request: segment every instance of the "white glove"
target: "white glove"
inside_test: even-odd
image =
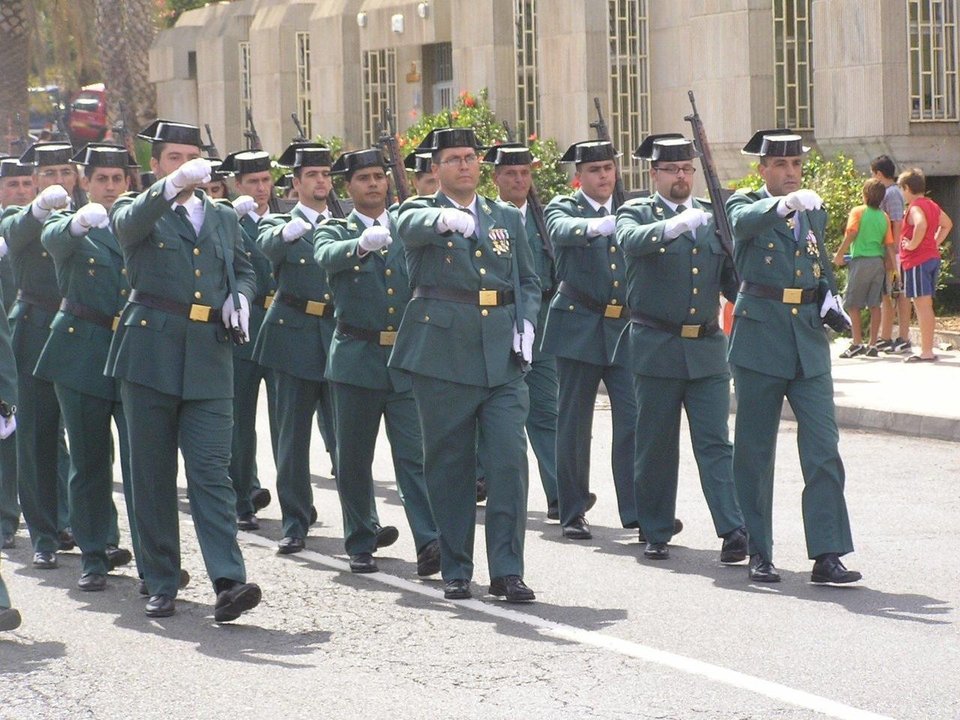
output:
[[[186,162],[169,176],[169,182],[178,193],[188,187],[210,182],[212,165],[210,161],[204,158],[195,158]]]
[[[106,209],[102,204],[92,202],[83,206],[76,212],[71,220],[69,230],[72,236],[78,237],[86,234],[92,228],[103,228],[109,226],[109,217]]]
[[[257,205],[256,201],[250,195],[241,195],[234,200],[232,204],[239,217],[243,217],[247,215],[251,212],[256,209]]]
[[[47,218],[53,210],[62,209],[67,207],[69,200],[69,195],[65,189],[60,185],[51,185],[41,191],[33,203],[31,209],[34,218],[41,222]]]
[[[392,243],[392,238],[390,232],[386,227],[380,226],[371,226],[363,231],[358,243],[360,249],[365,253],[375,251],[388,246]]]
[[[806,211],[820,209],[823,204],[822,198],[814,191],[806,189],[802,189],[790,193],[779,200],[777,208],[778,213],[782,218],[793,211]]]
[[[11,415],[10,417],[0,417],[0,440],[6,439],[14,433],[17,425],[15,415]]]
[[[831,309],[839,313],[845,318],[847,322],[852,324],[851,319],[843,307],[842,302],[842,298],[833,295],[831,291],[828,289],[826,295],[820,309],[820,317],[824,318]]]
[[[304,235],[314,228],[309,222],[302,218],[294,218],[286,223],[282,230],[282,237],[285,242],[292,243]]]
[[[587,234],[592,237],[610,235],[615,232],[616,219],[614,215],[608,214],[606,216],[589,220]]]
[[[240,303],[240,310],[234,309],[233,294],[231,293],[227,298],[222,307],[222,320],[225,327],[229,330],[235,327],[240,327],[248,342],[250,338],[249,333],[249,319],[250,315],[249,302],[243,294],[238,295]]]
[[[476,224],[472,213],[453,208],[443,208],[436,223],[437,230],[442,233],[449,232],[457,232],[466,237],[472,236],[476,228]]]
[[[708,224],[712,218],[712,214],[700,208],[691,207],[665,221],[664,228],[663,237],[667,239],[673,239],[686,232],[693,232],[701,226]]]
[[[0,237],[0,258],[5,257],[9,249],[5,240],[3,237]]]
[[[535,332],[532,324],[529,320],[525,319],[523,321],[524,330],[522,334],[514,327],[513,344],[513,349],[514,353],[520,353],[525,362],[532,363],[533,347]]]

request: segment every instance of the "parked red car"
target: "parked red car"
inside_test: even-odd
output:
[[[67,116],[67,129],[71,139],[75,145],[79,146],[87,142],[103,140],[109,127],[107,115],[107,104],[105,87],[103,83],[97,83],[83,87],[72,99],[69,105]]]

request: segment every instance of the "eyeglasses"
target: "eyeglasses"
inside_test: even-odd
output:
[[[659,166],[655,168],[658,171],[670,175],[679,175],[681,171],[687,176],[691,176],[695,174],[697,170],[693,165],[685,165],[683,166]]]
[[[470,154],[465,156],[459,156],[449,157],[439,162],[440,165],[449,166],[459,166],[463,164],[467,166],[471,166],[478,162],[479,158],[477,154]]]

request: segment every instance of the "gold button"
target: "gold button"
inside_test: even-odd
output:
[[[354,256],[353,255],[352,251],[351,251],[347,253],[346,257],[350,258],[350,257]]]
[[[616,270],[617,269],[617,265],[614,263],[613,262],[610,266],[610,267],[612,270]]]
[[[573,311],[575,308],[575,306],[573,305],[569,305],[568,308],[568,310]]]
[[[486,270],[485,268],[481,268],[480,267],[479,272],[481,275],[485,275],[486,274]]]
[[[95,259],[91,257],[91,258],[88,259],[88,263],[90,264],[94,264],[95,263]]]
[[[387,288],[387,294],[389,295],[393,295],[394,293],[394,289],[392,288]]]
[[[200,251],[201,252],[199,248],[194,248],[193,250],[193,254],[196,256],[200,255]],[[161,242],[161,247],[163,246]]]
[[[689,314],[693,315],[696,314],[696,308],[690,308],[689,310]]]
[[[801,277],[802,275],[802,271],[798,269],[797,271],[796,269],[796,275],[797,277]]]
[[[126,288],[122,288],[120,292],[121,296],[126,296],[128,291],[127,290]]]
[[[661,247],[659,251],[662,254],[666,252],[665,248]]]
[[[697,255],[698,254],[698,250],[697,248],[693,248],[691,252],[692,252],[693,255]]]
[[[201,270],[199,269],[195,269],[195,276],[199,278],[201,275]]]
[[[395,312],[395,308],[393,307],[389,307],[388,310],[388,314],[394,314]],[[425,319],[429,320],[429,316]]]
[[[425,315],[424,317],[424,321],[427,322],[429,322],[430,318],[429,315]]]
[[[394,330],[394,326],[390,325],[388,325],[387,329],[388,331],[392,331]]]
[[[330,293],[324,293],[324,300],[330,300]]]
[[[699,289],[695,287],[692,290],[692,294],[696,295],[699,293]]]
[[[75,328],[73,326],[69,326],[71,327],[68,327],[68,333],[73,333],[75,332]]]
[[[696,267],[695,266],[692,270],[692,274],[696,275],[699,274],[699,269]]]
[[[448,248],[452,248],[454,245],[455,244],[451,241],[448,241],[447,246]]]
[[[609,248],[609,250],[612,254],[613,253],[617,252],[617,248],[615,245],[611,245]]]
[[[127,270],[126,268],[122,268],[121,270],[121,274],[124,276],[128,275],[127,274]]]
[[[484,317],[488,316],[489,313],[487,309],[483,309],[482,311],[481,309],[481,315]]]
[[[305,264],[306,261],[305,258],[300,258],[299,262],[301,263],[299,264]]]
[[[47,251],[42,251],[41,255],[44,257],[44,258],[48,256],[48,255]]]
[[[353,268],[353,269],[355,272],[359,272],[360,271],[360,267],[359,265],[355,265]]]
[[[479,249],[478,248],[475,252],[475,256],[477,257],[481,257],[482,255],[482,251]]]
[[[199,299],[202,297],[202,293],[199,291],[195,291],[194,293],[194,297],[197,299]]]
[[[578,227],[575,231],[576,236],[577,235],[581,235],[583,232],[583,230],[579,228]]]
[[[768,249],[773,249],[775,246],[776,245],[772,242],[768,243]]]
[[[280,318],[278,322],[278,324],[283,325],[284,323],[284,319],[282,318]]]
[[[798,309],[796,308],[791,308],[791,313],[796,316],[797,314],[798,316]]]
[[[139,324],[143,327],[147,326],[147,321],[146,319],[142,319]]]
[[[388,277],[392,275],[392,269],[389,269],[389,268],[385,270],[385,275]]]
[[[163,242],[159,242],[158,245],[159,248],[163,248],[165,247],[165,243]],[[195,250],[195,254],[199,254],[199,250]]]
[[[612,284],[613,284],[613,287],[619,287],[619,285],[620,285],[618,280],[614,280]]]
[[[801,253],[798,249],[795,253],[796,258],[797,257],[800,257]]]

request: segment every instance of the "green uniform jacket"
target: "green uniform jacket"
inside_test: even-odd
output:
[[[70,234],[69,228],[73,212],[52,214],[43,225],[42,242],[54,260],[61,294],[64,298],[81,304],[110,318],[120,314],[130,290],[120,245],[109,229],[93,228],[85,236],[75,237]],[[50,334],[37,365],[36,375],[49,381],[61,384],[75,391],[113,401],[120,400],[117,379],[103,375],[113,331],[98,324],[62,310],[53,318]]]
[[[243,237],[243,251],[253,267],[256,277],[256,295],[251,305],[249,327],[249,342],[242,345],[233,345],[234,358],[253,361],[255,343],[266,314],[265,304],[271,302],[277,286],[271,262],[262,251],[258,243],[259,224],[246,214],[239,220]]]
[[[400,208],[398,230],[405,248],[411,287],[426,286],[478,293],[482,290],[514,290],[513,263],[517,263],[520,291],[519,303],[487,307],[437,299],[413,298],[407,306],[390,361],[391,367],[452,382],[483,387],[496,387],[520,377],[523,372],[511,349],[518,309],[522,318],[536,325],[541,299],[541,290],[533,265],[522,217],[516,208],[477,195],[478,224],[475,237],[465,237],[458,233],[439,234],[435,226],[442,209],[456,207],[442,192],[408,199]],[[498,253],[490,236],[492,230],[506,233],[506,243],[497,242]]]
[[[0,313],[0,399],[11,406],[15,406],[18,401],[17,370],[16,363],[12,349],[10,328],[6,316]]]
[[[241,232],[235,211],[214,204],[200,191],[196,192],[204,204],[204,223],[197,238],[171,208],[171,202],[164,197],[162,179],[136,197],[125,195],[116,201],[111,212],[113,228],[123,250],[129,281],[134,289],[184,304],[199,303],[219,309],[229,295],[226,263],[233,265],[239,292],[252,301],[256,289],[253,268],[243,252]],[[124,309],[107,360],[107,374],[187,400],[233,398],[233,362],[230,337],[222,322],[195,322],[186,317],[129,302]]]
[[[797,213],[789,221],[776,213],[778,199],[756,192],[741,192],[730,197],[726,206],[734,237],[734,256],[741,280],[781,288],[815,288],[824,282],[832,289],[835,285],[829,258],[822,243],[828,215],[823,210]],[[730,363],[776,377],[793,379],[799,376],[812,377],[829,372],[831,368],[828,338],[822,322],[818,303],[790,304],[740,293],[734,309],[735,321],[728,354]],[[790,224],[799,226],[799,243]]]
[[[49,304],[57,306],[61,300],[53,260],[40,242],[42,224],[33,217],[30,204],[22,208],[13,206],[7,208],[0,219],[0,235],[6,238],[13,267],[15,283],[19,290],[30,295],[42,298]],[[37,361],[49,334],[49,326],[56,312],[22,302],[15,302],[9,315],[12,332],[12,342],[19,370],[33,373]]]
[[[558,196],[549,203],[544,212],[547,228],[556,249],[557,276],[600,304],[626,305],[626,279],[623,255],[614,235],[591,237],[587,235],[588,221],[601,216],[591,205],[581,190],[571,196]],[[551,302],[543,334],[542,349],[552,355],[603,366],[613,365],[618,340],[628,320],[626,315],[619,319],[609,319],[565,295],[558,292]]]
[[[253,358],[260,364],[303,379],[319,382],[324,379],[327,355],[335,325],[335,319],[309,315],[276,299],[267,311],[255,345]],[[282,237],[283,226],[294,217],[309,220],[296,206],[290,215],[270,214],[261,219],[258,243],[265,256],[271,261],[277,282],[277,295],[288,294],[301,299],[332,304],[333,298],[325,272],[316,264],[311,232],[291,243],[285,242]]]
[[[721,291],[732,302],[736,297],[737,289],[732,260],[724,253],[713,222],[671,240],[663,237],[665,221],[677,214],[656,194],[648,197],[630,201],[621,206],[617,218],[617,238],[626,256],[626,271],[629,307],[655,319],[676,325],[698,325],[717,319]],[[727,341],[722,331],[699,339],[683,338],[665,331],[630,322],[621,339],[617,354],[628,352],[625,360],[634,373],[654,377],[693,379],[729,373],[726,359]],[[706,201],[693,199],[691,205],[711,212],[711,205]]]
[[[557,270],[555,262],[545,248],[544,243],[533,216],[533,210],[528,203],[525,218],[525,227],[536,273],[543,291],[549,291],[555,287],[558,282]],[[542,335],[546,322],[549,306],[549,302],[542,302],[537,322],[538,336]],[[545,354],[540,347],[540,342],[535,342],[532,360],[537,361]]]
[[[358,258],[358,240],[366,225],[353,211],[346,219],[331,218],[321,224],[314,236],[316,261],[326,272],[337,301],[336,319],[351,326],[376,332],[395,332],[411,294],[403,246],[396,232],[396,215],[390,213],[391,231],[394,242],[386,248],[386,253],[374,252]],[[405,392],[411,389],[409,377],[404,373],[388,369],[387,364],[392,348],[336,331],[330,347],[325,376],[329,380],[377,390]]]

